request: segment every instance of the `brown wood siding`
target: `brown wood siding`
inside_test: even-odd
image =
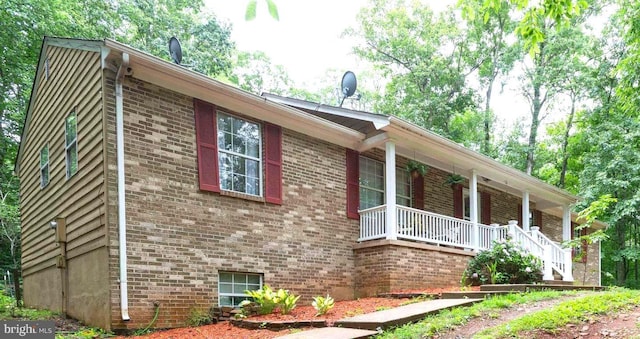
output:
[[[56,217],[65,217],[67,226],[67,260],[71,259],[106,245],[104,188],[103,119],[102,73],[99,53],[49,46],[47,50],[50,72],[47,80],[42,71],[40,86],[37,91],[28,129],[25,135],[22,158],[20,165],[22,234],[22,257],[23,277],[55,265],[55,259],[60,252],[54,241],[54,233],[49,227],[49,222]],[[78,119],[78,172],[67,181],[66,175],[64,118],[75,108]],[[45,189],[40,189],[39,151],[47,142],[49,146],[50,183]]]

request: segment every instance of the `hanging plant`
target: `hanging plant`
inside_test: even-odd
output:
[[[420,176],[425,176],[427,172],[428,168],[427,165],[421,163],[410,159],[406,166],[406,170],[410,173],[413,178],[416,178]]]
[[[461,184],[464,182],[464,177],[463,177],[459,174],[449,174],[446,179],[445,182],[447,185],[453,186]]]

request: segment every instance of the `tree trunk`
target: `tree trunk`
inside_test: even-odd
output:
[[[494,75],[489,81],[488,87],[486,93],[485,107],[484,118],[484,141],[482,145],[482,154],[488,155],[490,151],[491,129],[490,131],[491,125],[491,111],[490,105],[492,93],[492,89],[495,79]]]
[[[540,123],[539,116],[542,106],[540,98],[540,85],[534,85],[534,90],[531,125],[530,132],[527,149],[527,154],[526,173],[530,175],[532,172],[534,165],[534,153],[536,145],[538,128]]]
[[[565,184],[568,161],[569,156],[567,151],[568,145],[568,139],[570,135],[570,130],[571,130],[575,112],[575,104],[577,99],[575,95],[571,94],[571,108],[569,116],[568,115],[566,130],[564,136],[561,152],[562,156],[562,160],[559,184],[558,184],[560,188],[565,188],[566,184]]]
[[[626,282],[626,263],[625,265],[626,260],[624,258],[621,260],[616,262],[616,278],[617,282],[616,282],[618,286],[624,286]],[[625,236],[624,221],[619,221],[616,226],[616,238],[617,246],[620,251],[624,250],[625,246]]]

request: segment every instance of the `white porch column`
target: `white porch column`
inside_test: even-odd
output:
[[[470,179],[469,183],[470,185],[469,189],[470,205],[470,221],[473,226],[472,238],[473,236],[472,243],[473,247],[476,252],[479,248],[479,239],[478,214],[477,207],[478,203],[477,184],[477,174],[475,170],[472,170]]]
[[[571,240],[572,235],[571,234],[571,213],[570,208],[567,204],[563,206],[562,227],[562,239],[563,241],[567,241]]]
[[[385,144],[385,190],[386,212],[386,219],[387,231],[386,238],[393,240],[397,239],[396,204],[396,159],[395,144],[391,141],[387,141]]]
[[[529,192],[527,191],[523,191],[522,206],[522,225],[520,225],[525,232],[526,232],[530,231],[529,218],[530,213],[529,206]]]

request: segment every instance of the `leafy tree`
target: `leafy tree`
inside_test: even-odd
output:
[[[516,32],[524,43],[525,49],[529,50],[532,55],[540,52],[540,45],[548,36],[547,24],[544,22],[548,19],[558,25],[559,28],[564,28],[570,25],[572,20],[588,7],[589,3],[585,0],[543,0],[534,2],[526,0],[487,0],[482,2],[481,12],[473,4],[475,0],[458,0],[458,5],[462,7],[466,17],[472,17],[481,16],[483,20],[488,21],[491,14],[490,10],[499,11],[505,6],[510,5],[514,6],[522,13],[522,17],[516,29]]]
[[[372,63],[381,74],[390,79],[383,97],[374,106],[376,111],[388,114],[397,114],[419,125],[446,136],[450,136],[450,125],[452,117],[476,106],[474,92],[466,85],[466,78],[478,67],[477,63],[471,65],[466,57],[469,47],[466,37],[462,33],[451,10],[438,16],[427,7],[415,2],[373,0],[368,7],[362,9],[358,16],[359,28],[347,30],[346,34],[359,37],[362,41],[362,45],[355,47],[354,52],[363,59]]]
[[[483,126],[484,138],[481,144],[480,151],[485,154],[490,154],[491,141],[494,116],[491,110],[491,101],[495,82],[500,76],[505,76],[512,70],[514,63],[519,57],[519,42],[509,42],[509,36],[515,27],[515,22],[510,15],[511,6],[507,1],[503,1],[499,7],[483,7],[485,0],[468,0],[466,4],[466,10],[462,12],[468,25],[467,35],[472,44],[467,57],[472,62],[479,62],[478,74],[481,88],[485,88],[484,97],[484,107],[483,118],[480,122]],[[472,11],[476,15],[469,15]]]
[[[294,87],[283,65],[274,65],[270,58],[263,52],[258,51],[254,52],[243,52],[241,51],[236,54],[235,64],[230,81],[245,90],[259,95],[263,92],[267,92],[279,95],[287,95],[290,88]]]

